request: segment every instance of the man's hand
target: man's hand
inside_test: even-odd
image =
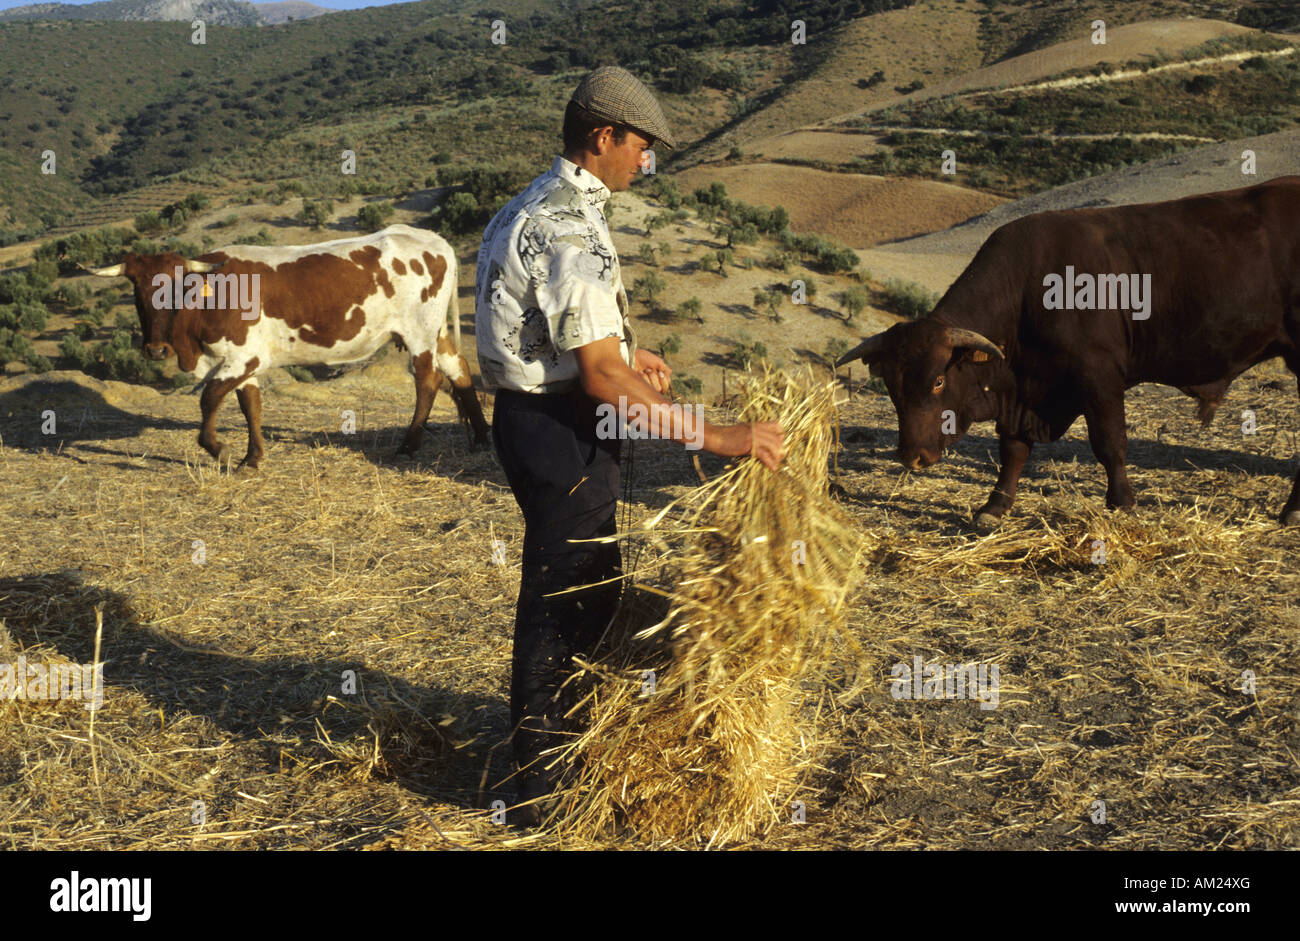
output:
[[[637,348],[634,357],[636,370],[655,391],[663,395],[668,395],[671,388],[671,379],[672,371],[661,357],[643,348]]]
[[[723,457],[737,457],[749,455],[756,458],[772,471],[778,470],[787,453],[784,443],[784,434],[779,422],[751,422],[743,424],[715,427],[713,439],[704,445],[706,450]]]

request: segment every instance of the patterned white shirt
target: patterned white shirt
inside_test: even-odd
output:
[[[476,340],[481,377],[486,389],[504,388],[524,392],[558,392],[574,387],[580,374],[574,349],[607,337],[620,337],[620,350],[632,366],[636,340],[628,319],[628,305],[617,256],[602,209],[611,193],[598,178],[559,155],[551,167],[497,213],[485,229],[476,265]]]

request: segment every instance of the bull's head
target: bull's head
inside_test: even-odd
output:
[[[870,337],[840,358],[837,367],[859,358],[869,366],[872,374],[883,379],[899,418],[899,460],[910,469],[922,469],[940,460],[943,450],[962,437],[972,422],[993,418],[993,400],[988,391],[990,363],[1004,358],[1001,348],[979,333],[926,319],[896,325],[884,332]]]
[[[127,277],[132,283],[135,302],[141,325],[143,353],[151,360],[164,360],[175,353],[172,337],[172,329],[178,309],[174,301],[176,294],[170,285],[178,267],[188,274],[204,274],[219,269],[223,263],[208,263],[187,259],[175,252],[149,255],[126,254],[120,264],[104,268],[88,268],[83,266],[83,270],[100,277]]]

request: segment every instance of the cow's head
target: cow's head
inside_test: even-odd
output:
[[[898,324],[865,340],[838,360],[837,367],[858,358],[869,366],[872,374],[883,379],[899,417],[899,460],[910,469],[921,469],[938,461],[944,449],[962,437],[971,423],[993,417],[993,400],[988,393],[991,362],[1003,359],[1003,351],[987,338],[971,330],[947,326],[930,319]]]
[[[208,263],[187,259],[175,252],[148,255],[126,254],[120,264],[105,268],[83,268],[86,272],[103,277],[127,277],[132,283],[135,302],[141,325],[143,353],[151,360],[164,360],[175,353],[172,337],[172,328],[178,309],[174,302],[176,295],[171,286],[179,266],[187,274],[204,274],[219,269],[224,262]],[[180,296],[184,299],[184,284]]]

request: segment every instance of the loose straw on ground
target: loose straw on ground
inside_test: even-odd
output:
[[[585,664],[573,682],[587,693],[572,711],[580,716],[584,732],[557,754],[567,780],[552,823],[560,835],[592,840],[624,827],[644,839],[722,844],[746,838],[790,817],[789,807],[816,755],[816,733],[801,717],[801,709],[820,694],[818,680],[842,662],[857,662],[858,644],[844,631],[843,606],[858,576],[862,539],[828,495],[827,459],[836,435],[836,384],[778,372],[743,380],[738,421],[780,421],[784,429],[788,454],[778,473],[748,457],[644,523],[652,538],[677,546],[666,559],[668,614],[650,626],[635,623],[637,611],[623,611],[624,632],[597,664]]]

